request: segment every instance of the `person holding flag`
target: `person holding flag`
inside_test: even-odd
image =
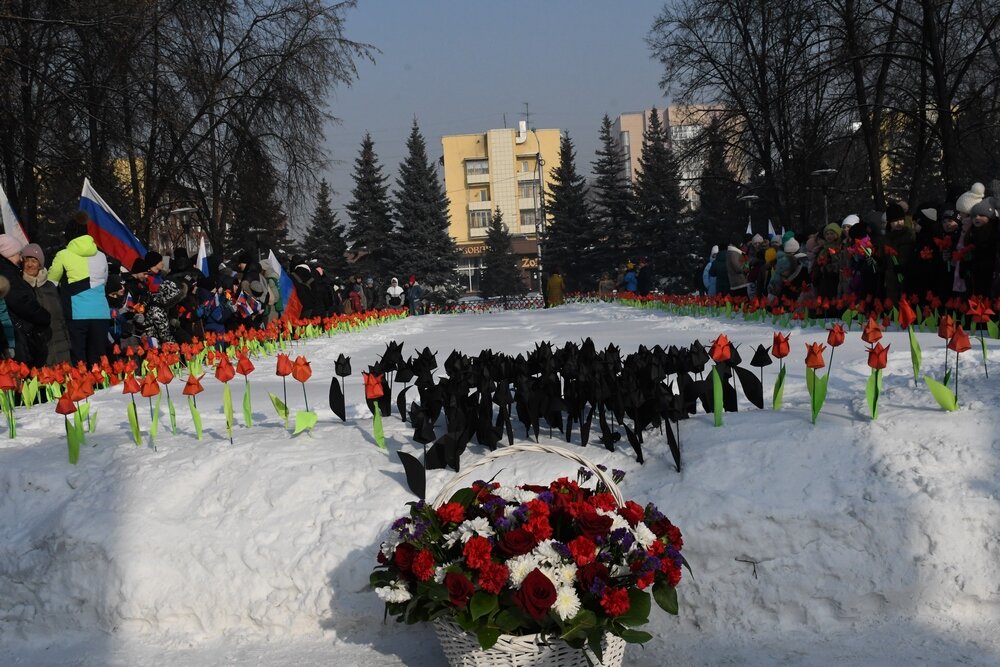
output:
[[[95,241],[88,231],[88,218],[86,213],[79,212],[67,222],[64,230],[67,246],[56,254],[47,278],[62,288],[64,299],[68,295],[69,313],[65,312],[71,347],[72,363],[83,362],[89,367],[98,363],[105,352],[110,316],[110,307],[105,294],[105,284],[108,278],[108,263],[106,255],[99,250]]]

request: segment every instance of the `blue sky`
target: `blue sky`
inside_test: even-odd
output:
[[[342,123],[327,127],[326,146],[334,163],[324,174],[336,192],[332,201],[343,223],[347,219],[343,208],[350,199],[352,169],[364,131],[370,131],[384,169],[394,179],[415,116],[434,160],[441,155],[441,135],[477,132],[504,126],[514,127],[529,103],[532,127],[568,130],[577,148],[577,168],[587,174],[596,149],[601,118],[666,103],[658,84],[662,68],[652,60],[644,39],[663,4],[662,0],[550,0],[489,2],[484,0],[360,0],[358,7],[346,13],[346,37],[378,47],[375,63],[359,62],[359,78],[351,87],[339,87],[330,98],[330,110]]]

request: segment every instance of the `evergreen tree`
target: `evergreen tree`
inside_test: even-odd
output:
[[[512,249],[511,235],[504,222],[501,210],[497,207],[491,216],[490,225],[487,233],[483,258],[483,273],[480,289],[484,296],[499,296],[508,297],[523,291],[523,284],[517,258]]]
[[[654,107],[651,114],[648,128],[644,131],[643,142],[635,188],[638,238],[642,253],[650,260],[658,276],[667,280],[671,291],[687,291],[685,284],[695,267],[688,262],[680,249],[687,241],[682,234],[681,219],[681,214],[684,204],[680,188],[679,165],[669,144],[666,129],[662,126],[659,115]]]
[[[422,284],[444,291],[457,291],[458,277],[456,270],[459,254],[454,240],[449,234],[448,201],[435,169],[427,157],[426,145],[415,119],[407,143],[408,155],[400,165],[394,196],[396,227],[391,239],[391,253],[396,259],[396,269],[400,276],[415,275]]]
[[[304,241],[304,247],[310,259],[316,258],[322,267],[327,271],[339,274],[346,266],[346,260],[345,255],[347,247],[343,234],[344,230],[331,206],[330,189],[327,181],[322,179],[317,197],[316,209],[311,219],[311,223]]]
[[[707,156],[699,184],[700,206],[696,218],[696,223],[706,246],[719,245],[721,251],[725,251],[726,246],[735,239],[740,238],[745,229],[745,221],[737,212],[738,185],[726,159],[725,144],[717,121],[713,121],[706,129]],[[702,253],[707,256],[707,246]]]
[[[597,158],[593,163],[594,216],[597,236],[593,258],[596,269],[609,271],[631,259],[638,259],[631,256],[637,249],[634,208],[634,197],[626,175],[626,159],[617,140],[612,135],[612,126],[609,117],[604,115],[600,131],[600,148],[596,151]]]
[[[351,250],[362,255],[354,264],[353,270],[361,274],[375,276],[384,281],[396,270],[389,241],[393,230],[388,193],[388,177],[383,174],[370,133],[366,133],[362,141],[360,152],[355,161],[354,184],[351,201],[347,205],[348,217],[351,224],[346,236]]]
[[[276,197],[277,180],[272,162],[257,140],[251,138],[242,145],[236,164],[240,166],[235,171],[235,198],[232,221],[227,230],[224,250],[230,257],[242,252],[248,252],[256,258],[266,256],[268,250],[287,255],[294,253],[296,249],[288,234],[288,219]]]
[[[575,290],[590,291],[596,286],[591,259],[596,242],[588,199],[588,193],[584,178],[577,173],[575,162],[575,149],[569,134],[563,134],[560,141],[559,166],[552,172],[549,198],[545,201],[549,219],[543,245],[543,258],[547,269],[558,267],[562,270],[568,287]]]

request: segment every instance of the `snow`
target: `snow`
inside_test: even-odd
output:
[[[133,445],[126,420],[126,398],[113,388],[91,399],[100,421],[75,467],[67,463],[62,418],[47,406],[19,412],[18,439],[0,441],[0,665],[291,665],[295,664],[438,665],[444,660],[430,627],[382,624],[382,605],[366,584],[382,532],[411,499],[395,451],[421,452],[396,414],[385,419],[388,454],[375,445],[359,373],[394,340],[403,342],[406,356],[428,345],[442,362],[453,347],[471,355],[486,347],[510,353],[530,351],[539,340],[561,343],[590,336],[600,348],[614,341],[627,354],[640,345],[706,343],[724,332],[746,352],[771,341],[773,326],[734,319],[699,319],[605,304],[584,304],[548,310],[412,318],[298,345],[315,370],[307,388],[320,422],[311,434],[292,437],[272,410],[266,392],[282,393],[271,360],[259,360],[252,378],[254,428],[236,427],[232,446],[226,436],[219,383],[207,378],[200,400],[206,439],[197,442],[177,381],[172,386],[179,420],[177,436],[162,426],[156,449]],[[663,435],[647,432],[645,465],[638,466],[627,443],[613,453],[593,444],[582,452],[594,461],[628,471],[622,486],[625,497],[654,502],[685,532],[685,554],[695,572],[682,580],[680,617],[653,612],[650,645],[629,647],[626,662],[633,665],[872,665],[951,664],[1000,665],[1000,425],[998,380],[986,379],[977,346],[962,357],[960,411],[943,413],[924,386],[914,387],[906,335],[894,331],[878,421],[869,420],[864,400],[867,357],[857,329],[836,352],[828,397],[817,425],[811,425],[804,375],[805,342],[825,342],[825,331],[793,329],[783,410],[757,410],[744,401],[719,429],[703,414],[681,423],[684,471],[676,474]],[[552,456],[520,455],[497,462],[501,480],[542,482],[575,472],[575,464]],[[334,361],[339,353],[351,356],[356,375],[346,378],[347,423],[340,423],[325,403]],[[941,377],[945,348],[933,334],[920,334],[925,372]],[[290,409],[304,408],[300,384],[288,380]],[[428,493],[434,495],[453,473],[430,472]],[[462,460],[469,464],[485,451],[473,445]],[[764,369],[768,396],[777,366]],[[149,409],[140,403],[140,422],[148,426]],[[237,408],[244,388],[232,383]]]

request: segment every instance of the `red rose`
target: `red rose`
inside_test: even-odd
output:
[[[412,560],[412,571],[419,581],[427,581],[433,577],[435,566],[433,556],[430,551],[426,549],[422,549]]]
[[[576,519],[576,523],[581,535],[591,539],[607,536],[608,532],[613,524],[613,519],[609,516],[601,515],[594,511],[579,515]]]
[[[521,609],[535,620],[540,621],[545,616],[556,600],[557,595],[555,586],[548,577],[536,568],[526,576],[520,588],[514,595],[514,601]]]
[[[491,555],[491,544],[489,540],[480,536],[472,536],[465,544],[463,551],[468,567],[475,569],[479,569],[489,562]]]
[[[479,584],[481,589],[489,593],[498,594],[505,584],[509,576],[509,570],[507,566],[490,561],[481,568],[479,574]]]
[[[630,607],[630,603],[628,593],[626,589],[622,588],[609,587],[605,591],[600,603],[605,612],[612,617],[620,616],[626,613]]]
[[[450,572],[445,575],[444,583],[448,591],[450,600],[452,604],[458,607],[463,608],[467,607],[470,600],[474,592],[474,587],[472,583],[464,574],[457,572]]]
[[[606,511],[613,511],[617,509],[617,504],[612,494],[608,492],[596,494],[589,499],[590,504],[596,508]]]
[[[456,502],[449,502],[436,510],[437,516],[442,523],[461,523],[464,519],[465,510],[464,506]]]
[[[529,553],[538,543],[534,536],[528,531],[523,528],[518,528],[502,534],[501,534],[497,545],[500,551],[509,557],[517,556]]]
[[[577,572],[577,580],[583,592],[588,592],[592,591],[595,581],[606,583],[610,575],[607,566],[599,562],[594,562],[579,568]]]
[[[582,566],[594,561],[596,557],[596,544],[590,539],[584,536],[579,536],[567,544],[567,545],[574,560],[578,566]]]
[[[626,502],[624,507],[620,508],[618,512],[629,524],[633,528],[643,519],[645,512],[644,508],[643,508],[633,501],[630,500]]]
[[[412,566],[416,551],[415,547],[411,544],[404,542],[397,546],[394,553],[393,560],[397,568],[404,573],[410,573],[412,570]]]

